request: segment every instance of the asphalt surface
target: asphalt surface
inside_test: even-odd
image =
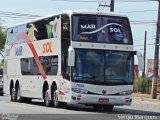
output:
[[[135,120],[160,120],[160,110],[156,112],[151,110],[151,109],[146,110],[134,108],[133,104],[131,107],[127,106],[115,106],[115,107],[112,112],[100,111],[95,111],[92,107],[88,107],[80,105],[71,105],[73,104],[68,105],[64,108],[59,108],[45,107],[42,100],[34,100],[30,103],[23,103],[11,102],[10,100],[10,96],[6,95],[2,96],[0,96],[0,120]],[[135,102],[132,103],[136,104],[136,102],[138,102],[137,105],[142,104],[138,101],[137,101]]]

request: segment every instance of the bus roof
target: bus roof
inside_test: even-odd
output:
[[[86,14],[101,15],[106,15],[113,16],[124,17],[128,17],[125,15],[123,15],[111,12],[97,11],[95,11],[91,10],[93,11],[89,10],[65,10],[67,11],[58,12],[48,15],[34,19],[27,21],[16,24],[9,27],[7,28],[10,28],[25,24],[34,22],[48,18],[50,18],[50,17],[59,15],[64,14],[72,15],[73,14]]]

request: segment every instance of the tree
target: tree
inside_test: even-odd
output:
[[[4,48],[6,36],[6,32],[5,27],[4,29],[0,23],[0,54],[3,58],[4,57],[2,53],[3,51],[4,53]]]

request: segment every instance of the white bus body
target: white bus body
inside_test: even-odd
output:
[[[24,23],[10,27],[7,32],[7,38],[5,47],[4,76],[4,81],[5,93],[11,94],[11,101],[31,101],[31,99],[44,99],[45,105],[48,106],[53,105],[57,107],[66,103],[73,103],[91,105],[98,109],[112,109],[114,105],[130,105],[132,100],[133,82],[134,76],[133,72],[134,66],[134,57],[133,44],[131,32],[128,19],[126,16],[99,12],[71,11],[68,11],[59,13]],[[106,71],[110,68],[109,73]]]

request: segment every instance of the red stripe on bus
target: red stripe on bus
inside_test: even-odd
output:
[[[65,93],[61,91],[59,91],[59,95],[65,95]]]
[[[41,63],[39,59],[39,57],[34,46],[32,42],[30,42],[30,39],[28,35],[24,32],[25,33],[21,33],[17,35],[11,47],[14,45],[16,41],[21,40],[25,40],[27,43],[34,57],[36,63],[38,67],[39,71],[41,74],[43,78],[43,80],[47,80],[45,79],[47,78],[45,72]]]

